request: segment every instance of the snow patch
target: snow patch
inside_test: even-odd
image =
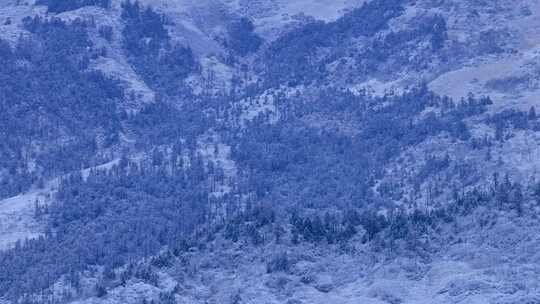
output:
[[[38,191],[33,191],[0,201],[0,250],[8,249],[14,246],[17,241],[39,237],[43,233],[42,224],[35,218],[35,207],[36,203],[40,205],[48,204],[51,198],[51,188]]]

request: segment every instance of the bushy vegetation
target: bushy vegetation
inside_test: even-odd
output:
[[[388,21],[400,14],[403,10],[402,1],[370,1],[334,22],[326,23],[318,21],[310,23],[293,30],[274,41],[265,52],[265,57],[267,72],[267,80],[271,85],[289,82],[291,85],[306,83],[310,83],[319,79],[326,73],[326,64],[330,63],[331,57],[321,55],[324,49],[329,48],[336,52],[345,49],[350,38],[371,37],[387,26]],[[385,50],[374,47],[367,48],[374,53],[370,58]]]
[[[162,102],[149,105],[137,116],[128,116],[118,106],[124,95],[120,83],[105,76],[99,72],[89,70],[89,62],[102,54],[94,48],[86,30],[92,25],[77,19],[70,23],[54,18],[45,18],[36,16],[24,19],[24,26],[33,36],[20,38],[15,48],[0,40],[0,54],[3,63],[0,67],[0,78],[3,82],[0,92],[1,126],[2,140],[0,144],[0,197],[6,197],[23,192],[41,180],[107,160],[95,157],[99,151],[115,145],[122,127],[121,121],[126,119],[143,143],[176,139],[182,131],[187,134],[200,133],[206,128],[205,115],[196,105],[188,104],[179,109],[169,106],[164,111]],[[167,47],[168,37],[163,27],[162,18],[151,10],[142,11],[136,3],[131,9],[126,8],[125,14],[135,14],[135,20],[127,32],[141,28],[151,29],[131,40],[135,45],[131,49],[141,61],[137,61],[141,73],[149,77],[149,82],[159,86],[163,85],[163,91],[178,92],[175,82],[184,78],[196,65],[190,49],[177,46],[167,49],[165,56],[157,56],[161,51],[160,47]],[[135,44],[145,39],[149,35],[160,42],[158,47]],[[28,162],[34,162],[35,166],[31,169]],[[170,133],[166,138],[164,132]],[[185,111],[181,116],[179,111]],[[154,120],[151,124],[148,119]]]

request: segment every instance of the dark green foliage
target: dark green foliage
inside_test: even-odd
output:
[[[163,166],[157,167],[146,164],[137,165],[132,163],[125,167],[116,166],[109,171],[94,171],[85,179],[78,173],[63,181],[57,195],[57,201],[49,208],[50,228],[56,232],[27,242],[22,246],[0,253],[0,291],[11,298],[17,298],[24,293],[39,290],[45,288],[54,282],[62,275],[69,272],[80,272],[96,265],[105,265],[109,267],[119,267],[131,260],[156,254],[165,244],[174,247],[181,238],[190,235],[194,228],[207,220],[207,193],[204,175],[204,168],[197,167],[183,168],[178,161],[178,155],[172,155],[165,160]],[[155,281],[150,272],[142,268],[135,275]]]
[[[403,1],[376,0],[368,2],[331,23],[317,22],[312,22],[291,31],[280,37],[271,43],[264,53],[267,85],[273,86],[285,83],[291,85],[319,83],[328,76],[327,65],[336,62],[339,58],[348,57],[340,62],[349,62],[339,76],[346,76],[350,69],[355,72],[353,77],[357,78],[370,75],[383,70],[386,64],[392,63],[395,69],[405,68],[415,70],[422,69],[430,65],[434,58],[440,58],[445,60],[444,54],[438,51],[443,48],[447,38],[447,31],[446,20],[440,15],[424,17],[415,24],[413,28],[399,31],[390,31],[382,35],[381,31],[387,28],[388,22],[403,13]],[[361,37],[365,44],[360,47],[356,47],[353,41]],[[426,42],[432,47],[425,50],[418,47]]]
[[[249,204],[246,210],[239,211],[239,206],[232,201],[227,201],[228,207],[232,209],[227,219],[227,224],[225,225],[223,233],[225,238],[236,242],[243,237],[247,237],[253,245],[261,245],[265,240],[261,232],[261,230],[273,225],[276,219],[276,207],[262,204],[258,204],[255,206]]]
[[[381,176],[384,166],[395,158],[403,149],[420,143],[429,137],[445,132],[457,140],[468,140],[470,136],[469,130],[461,119],[483,111],[483,106],[478,110],[465,111],[461,106],[449,106],[452,102],[439,97],[430,92],[423,86],[400,96],[387,96],[380,98],[372,98],[368,96],[355,96],[350,93],[330,90],[308,100],[301,97],[293,100],[276,101],[281,114],[288,118],[269,125],[262,117],[249,124],[231,144],[233,148],[233,156],[243,170],[250,173],[247,180],[248,186],[261,198],[269,198],[280,205],[291,205],[307,207],[323,208],[327,206],[356,207],[371,203],[375,198],[372,189],[373,181]],[[310,119],[311,115],[318,117],[339,117],[347,112],[351,124],[359,131],[353,136],[335,130],[310,127],[305,121]],[[448,107],[443,114],[432,113],[419,120],[415,118],[429,106],[443,107],[444,103]]]
[[[107,295],[107,291],[105,287],[102,282],[100,282],[96,284],[94,288],[95,296],[99,298],[105,297]]]
[[[161,292],[159,296],[159,303],[162,304],[175,304],[177,303],[175,299],[174,293],[170,292]]]
[[[171,45],[170,38],[165,25],[165,18],[150,7],[144,8],[137,2],[126,1],[122,5],[122,18],[126,24],[122,32],[123,40],[123,46],[127,50],[130,63],[134,66],[137,73],[141,75],[146,82],[154,89],[162,92],[167,95],[176,95],[185,94],[186,90],[183,85],[182,82],[188,75],[198,70],[198,65],[194,56],[190,48],[178,45]]]
[[[98,31],[98,32],[101,37],[109,42],[111,42],[113,38],[113,28],[110,26],[101,26]]]
[[[527,112],[513,109],[505,110],[490,116],[487,119],[487,123],[493,126],[495,130],[495,139],[498,141],[503,141],[507,139],[510,135],[507,131],[512,129],[523,130],[527,130],[540,131],[540,122],[538,122],[536,118],[536,114],[534,108],[532,108]]]
[[[371,240],[388,225],[387,219],[383,216],[376,213],[372,211],[368,211],[361,216],[361,221],[362,225],[365,230],[364,240],[369,241]]]
[[[450,165],[450,159],[448,154],[444,157],[436,157],[430,155],[426,160],[425,164],[421,167],[416,177],[422,181],[426,179],[433,174],[440,172],[445,169]]]
[[[229,38],[226,46],[231,48],[234,52],[240,56],[245,56],[249,54],[257,51],[263,42],[262,38],[257,35],[254,31],[254,26],[252,22],[247,18],[243,17],[238,20],[233,22],[228,26],[227,31],[229,35]]]
[[[132,130],[140,140],[138,141],[142,147],[149,145],[160,145],[174,143],[180,138],[194,139],[205,131],[211,126],[211,122],[203,110],[204,105],[192,103],[188,103],[180,105],[175,105],[159,100],[154,103],[147,105],[138,113],[127,118],[127,122]]]
[[[278,254],[277,254],[273,257],[272,257],[270,261],[267,262],[266,271],[267,273],[280,272],[287,272],[290,268],[291,267],[291,263],[286,252],[282,252]]]
[[[365,2],[361,7],[353,10],[329,25],[328,26],[338,40],[348,36],[356,37],[363,36],[370,36],[384,28],[386,28],[388,21],[400,15],[403,11],[403,5],[405,1],[401,0],[377,0],[375,1]]]
[[[536,108],[534,106],[530,106],[532,107],[529,110],[528,115],[528,119],[531,120],[536,120],[537,118]]]
[[[38,0],[36,4],[41,5],[46,5],[49,12],[58,13],[77,9],[86,6],[99,6],[103,8],[109,8],[112,0]]]
[[[277,84],[289,80],[289,84],[294,85],[308,81],[319,76],[323,71],[313,63],[315,60],[317,48],[322,47],[329,46],[328,37],[324,34],[325,24],[321,22],[317,22],[293,31],[282,36],[272,43],[265,53],[267,65],[267,78]]]
[[[164,45],[170,38],[165,27],[165,21],[163,16],[159,14],[149,7],[147,8],[142,7],[137,1],[133,3],[127,1],[122,4],[122,18],[126,23],[123,33],[124,41],[124,46],[133,56],[138,57],[149,54],[156,55]]]
[[[432,33],[431,41],[432,48],[436,50],[441,49],[448,38],[447,27],[446,21],[441,15],[437,15],[433,17],[433,21],[425,23],[431,25],[432,28],[427,30]]]
[[[27,172],[26,163],[31,159],[36,161],[37,169],[34,174],[49,176],[79,168],[83,162],[91,162],[95,156],[97,131],[104,135],[104,145],[109,146],[116,141],[120,125],[118,116],[117,103],[124,96],[118,83],[97,72],[85,71],[90,57],[95,55],[86,31],[86,24],[78,20],[68,24],[58,19],[45,19],[38,17],[24,19],[24,27],[32,33],[32,37],[19,39],[16,48],[12,49],[4,42],[0,42],[0,56],[2,60],[0,67],[0,135],[0,181],[3,185],[0,189],[0,198],[21,192],[37,179]],[[44,144],[39,150],[34,147]]]
[[[355,210],[351,210],[344,213],[346,216],[335,214],[325,213],[324,220],[319,216],[317,215],[313,217],[302,217],[295,211],[289,220],[292,227],[291,234],[297,238],[293,243],[299,243],[302,240],[306,242],[317,243],[324,242],[331,244],[345,242],[351,239],[357,232],[356,226],[363,224],[360,216]],[[299,238],[301,236],[301,240]]]

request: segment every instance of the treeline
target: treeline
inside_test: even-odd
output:
[[[108,287],[113,287],[133,277],[158,287],[157,271],[174,266],[192,274],[194,270],[189,270],[189,260],[195,249],[202,255],[214,239],[222,237],[232,242],[260,246],[276,245],[282,246],[325,245],[335,246],[336,250],[346,250],[348,242],[354,238],[382,254],[400,254],[404,251],[412,252],[424,256],[440,249],[441,239],[451,238],[451,235],[442,236],[438,233],[445,227],[455,227],[462,217],[472,216],[478,208],[486,208],[495,214],[499,212],[510,213],[516,216],[536,216],[529,213],[532,208],[540,203],[540,183],[528,188],[519,183],[512,182],[508,176],[502,177],[495,175],[487,188],[478,188],[462,193],[456,192],[453,199],[442,208],[436,210],[407,212],[398,207],[386,211],[385,215],[369,208],[361,208],[337,211],[315,212],[301,208],[293,208],[285,211],[278,206],[267,204],[248,204],[244,210],[237,209],[236,214],[223,223],[217,223],[213,228],[198,232],[191,237],[181,240],[148,260],[130,264],[119,271],[102,277],[97,286],[101,287],[101,295],[105,295]],[[286,251],[281,251],[265,261],[267,273],[291,271],[294,261],[288,258]],[[478,219],[475,224],[488,228],[496,218],[487,216]],[[182,288],[178,287],[160,296],[164,299],[180,292]]]
[[[386,27],[389,20],[399,15],[403,10],[402,1],[392,1],[382,0],[368,2],[334,22],[328,23],[317,21],[300,27],[280,37],[269,46],[264,55],[265,59],[267,77],[269,82],[276,85],[287,83],[293,85],[307,83],[325,76],[325,60],[320,58],[319,50],[323,48],[335,48],[346,43],[347,39],[354,37],[369,37]]]
[[[316,211],[299,207],[285,209],[267,204],[259,205],[241,212],[219,231],[226,238],[234,242],[243,241],[256,245],[272,243],[294,245],[303,243],[326,244],[343,244],[357,235],[363,243],[371,242],[380,249],[392,249],[398,239],[404,241],[409,250],[423,250],[432,245],[422,241],[423,237],[435,234],[442,225],[451,224],[460,218],[473,214],[476,209],[484,207],[495,213],[500,211],[518,216],[535,216],[534,208],[540,204],[540,183],[535,183],[527,186],[511,180],[508,174],[501,176],[495,173],[489,185],[461,192],[456,187],[453,191],[453,198],[441,208],[423,211],[418,209],[409,212],[395,206],[382,213],[376,212],[378,208],[368,207],[329,211]],[[480,225],[489,226],[489,222],[479,222]]]

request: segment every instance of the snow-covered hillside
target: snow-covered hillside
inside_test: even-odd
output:
[[[42,225],[36,220],[36,203],[43,206],[50,198],[50,193],[45,190],[41,191],[33,191],[29,193],[23,194],[0,201],[0,250],[9,248],[15,245],[16,241],[22,241],[28,238],[35,238],[43,233]]]
[[[350,244],[339,246],[289,246],[274,244],[254,248],[245,244],[236,244],[220,239],[210,242],[207,249],[191,251],[172,261],[172,266],[154,267],[155,279],[136,278],[109,290],[106,296],[91,297],[73,302],[83,304],[101,304],[134,303],[144,301],[164,301],[164,295],[172,292],[177,303],[363,303],[381,304],[396,303],[413,304],[436,303],[537,303],[540,289],[537,278],[539,271],[537,250],[540,240],[535,232],[539,227],[535,218],[521,219],[509,214],[502,218],[485,208],[469,216],[461,218],[457,224],[444,227],[442,236],[437,239],[421,240],[427,246],[419,252],[407,250],[405,243],[399,243],[391,250],[382,246],[377,249],[355,240]],[[272,270],[273,260],[284,258],[286,265],[283,269]],[[88,278],[86,288],[91,291],[94,282]],[[57,291],[59,295],[64,287],[60,284]]]
[[[476,33],[492,31],[497,32],[507,37],[506,42],[509,51],[495,56],[481,56],[473,58],[462,67],[442,74],[429,85],[437,92],[456,98],[465,97],[469,91],[479,95],[490,95],[496,102],[493,110],[498,110],[502,108],[519,108],[527,110],[531,106],[540,106],[538,99],[538,68],[537,64],[540,48],[540,17],[540,4],[535,1],[495,1],[493,6],[475,8],[477,15],[471,16],[471,7],[464,5],[455,4],[455,11],[451,10],[448,18],[454,18],[455,22],[451,29],[450,33],[459,39],[466,39]]]
[[[0,188],[0,261],[0,304],[31,303],[126,304],[155,303],[243,303],[500,304],[540,303],[540,122],[540,3],[536,0],[449,1],[415,0],[111,0],[0,0],[0,115]],[[45,6],[53,1],[61,3],[58,13]]]

